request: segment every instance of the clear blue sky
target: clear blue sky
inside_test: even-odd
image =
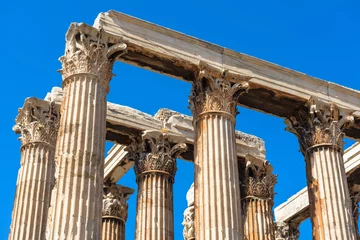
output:
[[[5,1],[1,3],[0,11],[2,51],[0,56],[3,102],[1,124],[1,150],[3,162],[0,177],[2,197],[1,198],[0,239],[7,239],[20,159],[19,152],[20,143],[12,129],[18,108],[22,106],[25,98],[31,96],[43,98],[53,86],[61,86],[61,75],[55,71],[62,67],[57,59],[64,53],[64,36],[71,22],[84,22],[92,24],[98,13],[112,9],[194,36],[198,38],[330,81],[356,89],[360,88],[360,73],[359,69],[360,41],[360,4],[357,0],[329,1],[290,1],[286,0],[262,1],[132,1]],[[285,126],[282,119],[241,108],[237,121],[236,129],[259,136],[266,141],[267,157],[279,175],[276,191],[275,206],[281,203],[306,185],[304,161],[295,136],[285,131]],[[164,107],[188,114],[187,99],[190,89],[190,84],[122,63],[116,63],[108,101],[129,106],[154,115],[158,109]],[[175,222],[175,239],[182,240],[182,215],[186,205],[185,194],[192,181],[193,164],[183,162],[179,162],[174,188]],[[136,195],[129,200],[129,218],[127,224],[127,238],[133,240],[135,219]],[[310,225],[308,221],[301,226],[301,239],[311,239]],[[136,188],[133,170],[122,180],[121,184]]]

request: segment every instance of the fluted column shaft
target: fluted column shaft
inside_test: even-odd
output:
[[[133,189],[128,188],[114,183],[106,183],[104,187],[103,203],[102,214],[102,240],[125,240],[125,224],[127,219],[128,213],[128,206],[127,201],[130,195],[134,192]]]
[[[16,192],[12,216],[12,221],[10,229],[9,240],[28,239],[45,239],[48,209],[50,204],[51,195],[51,191],[54,184],[54,157],[56,136],[58,124],[57,124],[59,116],[57,110],[49,104],[48,109],[44,108],[40,108],[31,103],[32,99],[27,99],[23,108],[19,110],[19,114],[16,120],[17,124],[14,128],[15,132],[22,134],[20,138],[23,144],[21,148],[21,166],[18,173]]]
[[[29,143],[21,148],[21,167],[19,170],[17,184],[16,195],[14,204],[12,224],[9,238],[10,240],[25,239],[45,239],[45,234],[47,218],[47,214],[50,203],[51,191],[54,184],[54,155],[55,147],[44,143]]]
[[[101,35],[94,38],[84,34],[81,25],[71,24],[67,34],[67,42],[65,54],[60,60],[63,68],[61,72],[63,76],[64,97],[61,107],[62,114],[59,131],[55,157],[57,166],[56,171],[56,183],[53,193],[50,212],[50,221],[48,229],[48,239],[101,239],[101,221],[104,163],[104,153],[106,126],[106,97],[111,76],[112,63],[107,56],[108,49],[106,43],[101,40]]]
[[[102,220],[102,240],[125,240],[125,223],[119,219],[115,218],[107,217],[103,217]]]
[[[245,222],[244,226],[245,230],[244,234],[247,240],[259,240],[257,239],[266,240],[275,240],[275,230],[273,222],[272,205],[273,205],[271,200],[262,199],[258,198],[246,198]]]
[[[227,116],[223,116],[218,113],[209,113],[198,118],[195,128],[195,180],[194,184],[195,188],[195,233],[196,239],[241,239],[241,233],[240,190],[238,184],[238,172],[235,142],[234,121]]]
[[[153,240],[164,239],[169,240],[174,239],[173,190],[173,184],[176,171],[176,157],[186,150],[185,138],[177,136],[170,136],[162,131],[145,131],[141,138],[135,139],[133,143],[129,146],[128,158],[135,161],[134,168],[138,184],[136,222],[136,240]]]
[[[149,239],[153,240],[160,239],[174,239],[174,227],[173,204],[173,180],[171,176],[167,176],[160,173],[150,174],[152,173],[138,177],[137,213],[136,218],[136,240],[145,240]]]
[[[346,175],[343,162],[343,155],[341,150],[337,146],[329,145],[321,145],[310,149],[307,154],[306,161],[307,176],[310,204],[310,210],[312,218],[313,228],[313,234],[316,239],[356,239],[354,231],[355,228],[352,217],[352,210]]]
[[[345,239],[349,240],[356,239],[356,233],[354,223],[352,217],[352,210],[347,179],[344,167],[343,156],[343,137],[342,128],[351,123],[354,119],[350,116],[341,116],[336,105],[324,103],[316,99],[311,98],[303,109],[299,110],[296,115],[289,118],[286,122],[291,132],[295,133],[298,137],[302,153],[305,155],[307,180],[310,206],[310,215],[313,228],[313,239],[320,240]]]
[[[220,73],[208,66],[200,66],[200,70],[197,74],[196,78],[193,83],[191,94],[189,98],[190,106],[194,117],[193,122],[195,134],[194,158],[195,172],[194,182],[195,196],[195,239],[242,239],[243,233],[243,227],[241,217],[239,179],[237,157],[235,143],[235,116],[237,112],[236,108],[238,96],[248,88],[248,83],[243,81],[238,81],[238,83],[233,83],[228,80],[225,72]]]

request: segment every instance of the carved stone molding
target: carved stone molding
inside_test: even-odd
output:
[[[133,142],[129,146],[127,149],[129,152],[127,158],[135,162],[134,167],[135,172],[137,176],[140,174],[147,172],[162,172],[167,173],[174,177],[177,169],[176,166],[176,158],[182,153],[186,151],[187,147],[185,143],[184,144],[185,138],[178,136],[172,136],[160,131],[145,131],[144,132],[141,138],[133,138]],[[171,144],[171,142],[179,142],[176,144]],[[171,141],[169,141],[171,137]]]
[[[118,218],[125,222],[126,222],[128,215],[128,206],[127,201],[129,197],[134,191],[135,190],[119,185],[114,184],[116,183],[105,183],[104,185],[103,200],[103,204],[102,213],[103,217],[113,217]]]
[[[112,73],[112,67],[116,57],[122,54],[126,53],[127,45],[123,43],[119,43],[114,45],[110,45],[104,40],[102,31],[99,31],[96,36],[92,36],[83,32],[81,25],[74,23],[72,23],[68,31],[66,37],[66,46],[65,55],[59,58],[62,64],[62,70],[59,71],[63,76],[63,80],[65,80],[72,75],[82,73],[86,73],[96,75],[106,87],[113,74]]]
[[[23,145],[34,142],[44,142],[51,145],[55,146],[56,142],[59,125],[60,116],[59,111],[54,102],[48,104],[48,106],[37,106],[36,104],[32,103],[32,99],[27,99],[23,107],[19,109],[19,113],[15,120],[16,124],[13,128],[14,132],[21,135],[19,139]]]
[[[276,223],[275,238],[277,240],[298,240],[300,236],[299,225],[300,224],[294,223],[288,223],[282,222],[278,222]]]
[[[264,165],[260,167],[255,165],[248,161],[246,166],[245,173],[245,189],[247,198],[251,197],[255,197],[265,199],[269,199],[273,200],[274,196],[274,187],[277,181],[277,176],[271,173],[268,167],[268,164],[264,163]]]
[[[225,71],[220,73],[208,66],[201,64],[200,69],[193,83],[191,93],[189,97],[189,102],[192,113],[195,118],[201,114],[206,112],[213,111],[225,112],[235,117],[237,113],[237,102],[238,98],[242,93],[247,92],[249,88],[249,83],[245,80],[239,80],[235,83],[231,81],[226,76],[227,72]]]
[[[287,125],[287,130],[295,134],[298,138],[302,152],[305,156],[307,150],[315,145],[326,144],[330,144],[336,146],[341,149],[343,148],[343,135],[342,129],[346,126],[354,122],[354,116],[341,116],[338,107],[333,103],[326,104],[314,98],[310,98],[303,108],[297,111],[295,115],[288,118],[285,122]]]
[[[194,222],[195,208],[193,205],[186,208],[186,210],[184,212],[184,219],[182,223],[182,224],[184,227],[183,232],[183,236],[185,240],[195,239],[195,233]]]
[[[184,219],[182,223],[182,224],[184,227],[183,232],[183,236],[185,240],[190,240],[195,239],[195,228],[194,218],[195,214],[194,201],[194,183],[192,183],[192,184],[186,195],[188,206],[185,210],[184,213]]]

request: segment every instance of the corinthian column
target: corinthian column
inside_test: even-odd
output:
[[[128,157],[135,161],[134,168],[137,179],[138,188],[137,199],[136,232],[135,240],[153,240],[164,239],[169,240],[174,239],[173,194],[173,188],[174,178],[176,171],[176,160],[177,156],[186,150],[186,145],[183,138],[168,135],[159,131],[145,131],[141,140],[130,145]],[[171,143],[177,142],[176,145]]]
[[[274,202],[274,186],[276,182],[276,176],[271,173],[271,168],[267,167],[271,165],[265,164],[262,166],[256,166],[249,161],[248,161],[246,166],[245,177],[245,185],[246,197],[244,198],[245,212],[244,235],[247,240],[275,240],[275,227],[273,221],[273,216],[272,209]]]
[[[184,226],[183,233],[184,240],[194,240],[195,238],[194,218],[195,209],[194,206],[194,184],[192,184],[186,195],[188,206],[185,210],[184,213],[184,221],[183,219],[182,225]]]
[[[338,109],[334,104],[327,105],[311,98],[304,108],[299,110],[296,115],[289,118],[286,122],[289,126],[288,130],[296,134],[299,140],[301,150],[305,157],[308,189],[310,206],[310,213],[313,229],[313,239],[320,240],[345,239],[349,240],[356,239],[355,227],[352,217],[352,210],[347,179],[345,172],[343,158],[343,135],[341,128],[350,121],[354,121],[352,117],[340,116]]]
[[[300,236],[299,225],[300,223],[287,222],[289,223],[282,222],[279,222],[277,223],[276,224],[275,235],[275,239],[278,240],[298,240]]]
[[[115,54],[125,49],[127,45],[121,44],[113,45],[110,49],[99,31],[96,37],[84,33],[86,26],[82,25],[72,24],[67,33],[65,55],[61,58],[64,95],[61,108],[62,117],[60,123],[59,133],[56,148],[56,183],[52,196],[50,215],[49,232],[47,239],[101,239],[101,219],[103,192],[104,151],[106,124],[106,96],[109,88],[108,84],[112,76],[111,72]]]
[[[12,221],[10,229],[9,240],[25,239],[30,240],[45,239],[45,234],[48,210],[50,204],[51,192],[54,182],[54,169],[55,165],[54,161],[55,145],[59,122],[59,113],[54,104],[46,104],[40,107],[35,100],[30,98],[25,101],[23,108],[19,109],[19,114],[16,119],[16,124],[13,129],[16,133],[20,134],[20,139],[22,144],[21,151],[21,165],[18,174],[16,193],[12,215]]]
[[[189,101],[193,116],[193,122],[195,133],[195,148],[194,152],[195,176],[195,239],[242,239],[242,229],[238,167],[235,143],[235,120],[237,101],[238,96],[248,88],[248,82],[243,82],[234,84],[227,79],[225,74],[220,74],[216,77],[207,70],[201,70],[194,81]]]
[[[127,201],[129,197],[135,190],[113,183],[106,183],[104,187],[104,192],[102,214],[102,240],[125,240],[125,224],[127,219],[128,213],[128,206]]]

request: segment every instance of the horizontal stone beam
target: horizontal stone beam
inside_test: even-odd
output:
[[[130,136],[138,136],[145,130],[156,130],[165,129],[170,134],[177,135],[181,135],[185,137],[188,148],[187,152],[183,153],[182,156],[184,160],[193,161],[193,153],[194,133],[192,123],[192,117],[166,109],[160,109],[159,111],[154,117],[134,109],[116,104],[108,103],[107,118],[107,140],[123,145],[129,145],[131,141]],[[262,158],[265,158],[265,149],[263,140],[255,136],[236,131],[236,145],[238,157],[244,158],[248,154]],[[159,120],[163,117],[163,121]],[[159,116],[161,115],[167,115],[165,116]]]
[[[357,123],[344,131],[349,138],[360,139],[360,92],[326,81],[253,57],[171,30],[115,11],[98,14],[93,27],[84,24],[80,26],[85,33],[94,35],[102,28],[103,37],[111,43],[116,43],[120,41],[127,44],[128,48],[127,53],[121,56],[118,60],[180,79],[188,81],[193,81],[195,73],[203,66],[209,66],[214,77],[220,76],[225,70],[228,79],[234,82],[245,79],[249,82],[250,88],[249,92],[239,97],[239,104],[246,107],[281,117],[288,117],[294,114],[311,96],[326,102],[334,102],[339,108],[342,116],[353,114],[356,118]]]
[[[281,204],[277,207],[274,210],[276,222],[293,222],[299,223],[306,219],[310,217],[309,203],[307,187],[305,187],[297,193],[291,197],[285,202]],[[348,179],[349,185],[356,184],[360,184],[360,143],[356,143],[345,150],[344,155],[344,163],[345,169]]]

